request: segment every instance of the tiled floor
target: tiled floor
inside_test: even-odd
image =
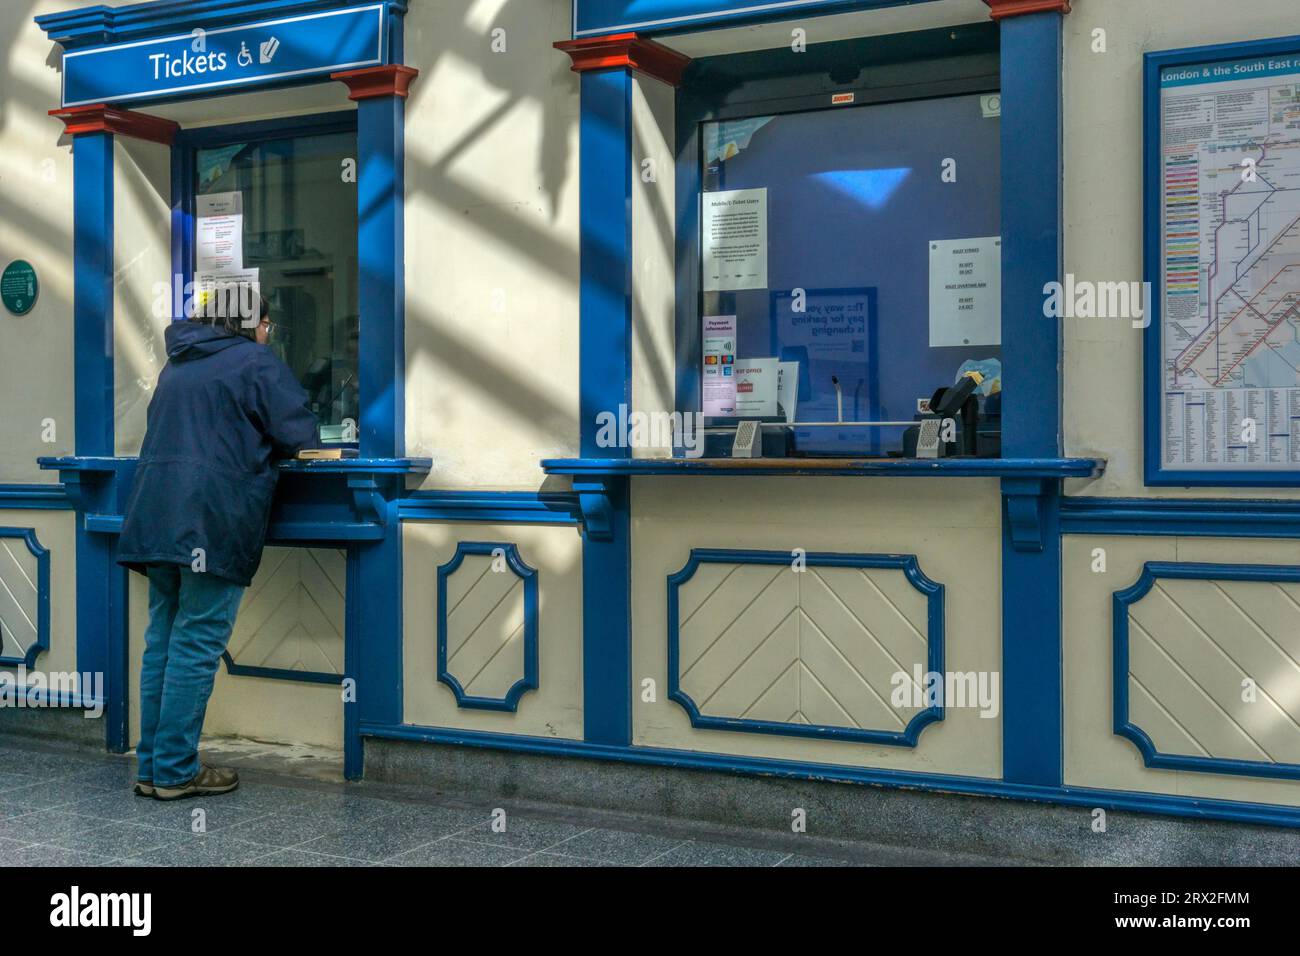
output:
[[[504,831],[493,823],[493,807],[416,802],[378,785],[323,784],[257,771],[244,773],[240,790],[222,797],[165,803],[132,795],[133,762],[125,758],[22,748],[0,742],[0,866],[376,866],[846,866],[860,863],[790,851],[791,838],[691,830],[668,822],[637,824],[639,832],[613,828],[605,817],[584,821],[573,813],[506,812]]]

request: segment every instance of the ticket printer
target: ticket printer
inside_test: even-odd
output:
[[[930,411],[918,418],[919,424],[907,430],[904,435],[903,458],[965,457],[997,457],[1000,453],[1000,437],[998,431],[982,428],[981,411],[978,392],[985,379],[978,371],[968,371],[962,375],[956,384],[938,389],[930,400]]]

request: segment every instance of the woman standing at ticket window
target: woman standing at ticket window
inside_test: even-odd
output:
[[[199,739],[219,662],[230,638],[242,596],[261,562],[276,480],[274,460],[291,456],[317,440],[316,424],[305,393],[287,366],[266,346],[272,330],[266,300],[256,297],[261,322],[198,316],[188,322],[174,322],[166,331],[167,362],[148,410],[147,428],[119,548],[118,562],[149,576],[149,619],[140,681],[141,729],[137,794],[165,800],[230,792],[239,785],[234,770],[203,767],[198,756]]]

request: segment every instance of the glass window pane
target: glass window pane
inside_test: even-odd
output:
[[[761,267],[740,263],[734,281],[739,291],[702,291],[699,320],[704,323],[703,382],[725,382],[728,369],[711,367],[735,362],[742,389],[749,383],[742,370],[772,359],[797,365],[797,388],[785,389],[798,422],[912,422],[921,400],[954,381],[967,360],[1001,360],[1000,329],[967,344],[932,346],[929,299],[932,247],[940,240],[994,239],[1000,235],[1000,121],[983,110],[979,94],[945,98],[819,110],[704,123],[701,129],[702,188],[706,194],[765,189],[767,242],[766,279]],[[903,429],[845,428],[795,429],[797,448],[803,452],[856,454],[901,452]],[[730,316],[735,316],[736,352],[731,356],[710,355],[725,341]],[[727,288],[727,282],[705,278],[700,288]],[[943,174],[948,159],[955,160],[955,181]],[[990,414],[1000,407],[1000,397],[983,400]],[[749,417],[740,393],[738,417]],[[705,401],[705,415],[722,416]],[[706,212],[701,230],[712,228]],[[710,318],[724,319],[710,331]],[[796,367],[782,365],[783,377]]]
[[[273,327],[270,343],[309,392],[325,440],[354,439],[359,418],[358,371],[359,326],[356,185],[343,179],[344,160],[356,157],[356,133],[340,132],[226,145],[196,151],[196,184],[198,196],[237,192],[243,195],[243,268],[259,270],[261,294],[268,299]]]

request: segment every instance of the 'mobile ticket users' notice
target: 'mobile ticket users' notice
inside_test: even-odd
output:
[[[702,259],[704,292],[715,292],[766,289],[768,281],[768,200],[766,188],[704,193],[702,197]]]

